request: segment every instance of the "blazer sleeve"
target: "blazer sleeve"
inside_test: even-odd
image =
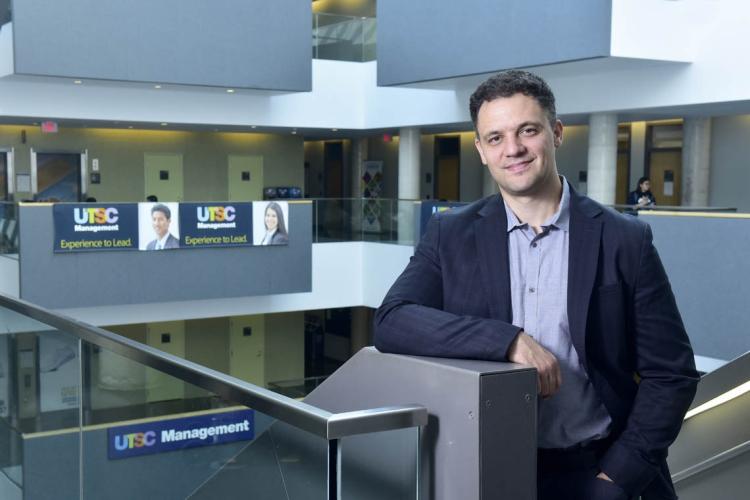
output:
[[[634,402],[623,431],[600,460],[600,468],[629,494],[637,495],[651,482],[667,455],[667,450],[678,434],[685,414],[694,396],[699,378],[695,367],[693,353],[666,274],[652,241],[652,234],[648,225],[643,226],[639,264],[633,294],[635,355],[637,375],[640,379]]]
[[[445,283],[440,258],[441,217],[437,215],[431,218],[424,236],[405,270],[396,281],[375,314],[374,323],[374,345],[382,352],[416,355],[506,361],[509,347],[521,329],[503,321],[481,317],[470,316],[444,310],[444,291],[447,287],[454,293],[461,293],[462,287],[476,286],[476,283]]]

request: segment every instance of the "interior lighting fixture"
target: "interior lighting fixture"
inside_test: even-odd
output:
[[[77,85],[79,85],[83,83],[82,80],[74,80],[73,83]]]
[[[291,134],[292,133],[294,135],[298,134],[297,133],[297,132],[296,130],[292,130]]]
[[[158,84],[153,86],[155,87],[153,88],[157,89],[161,89],[162,87],[162,86]]]
[[[131,125],[128,126],[129,129],[133,129],[133,126]]]
[[[689,411],[685,416],[684,421],[696,415],[701,413],[737,398],[750,391],[750,380],[712,399],[707,402],[696,407]]]
[[[226,89],[226,92],[232,94],[230,93],[235,93],[235,90],[233,89]]]
[[[167,126],[168,124],[169,123],[163,122],[162,121],[161,126]]]
[[[252,125],[251,127],[252,129],[256,129],[258,127],[256,125]]]
[[[332,132],[336,132],[339,130],[336,128],[332,128],[331,130]]]

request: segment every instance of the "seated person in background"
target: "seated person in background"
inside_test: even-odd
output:
[[[657,203],[653,194],[650,190],[650,179],[647,177],[641,177],[638,182],[638,187],[628,195],[627,204],[636,205],[636,209],[638,207],[652,206]]]
[[[151,241],[147,246],[146,250],[158,250],[179,248],[179,240],[169,232],[169,226],[171,222],[171,211],[166,205],[158,203],[151,208],[152,226],[157,236],[155,240]]]

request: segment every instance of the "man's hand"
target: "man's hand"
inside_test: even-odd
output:
[[[551,396],[559,389],[561,382],[561,375],[558,361],[553,354],[543,347],[527,334],[521,331],[511,345],[508,352],[508,359],[512,362],[534,366],[538,372],[538,380],[539,394],[546,398]]]
[[[599,472],[596,477],[599,479],[605,480],[609,482],[613,482],[611,478],[605,473],[603,472]]]

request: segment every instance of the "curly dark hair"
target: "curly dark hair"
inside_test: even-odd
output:
[[[480,85],[471,96],[469,105],[472,122],[476,131],[478,113],[482,104],[498,98],[507,98],[519,93],[535,99],[547,116],[551,126],[553,127],[557,119],[554,94],[548,84],[539,76],[523,70],[505,70],[491,77]]]

